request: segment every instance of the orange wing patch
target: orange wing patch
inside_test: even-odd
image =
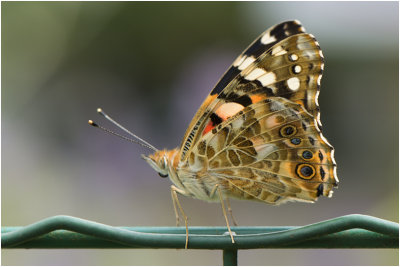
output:
[[[224,121],[225,121],[239,112],[244,109],[244,106],[235,102],[230,102],[222,104],[220,107],[219,106],[216,110],[210,117],[210,118],[202,134],[203,136],[213,129],[219,124]]]
[[[252,95],[250,95],[250,97],[252,101],[252,103],[256,103],[266,99],[267,98],[266,95],[256,94]]]

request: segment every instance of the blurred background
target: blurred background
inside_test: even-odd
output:
[[[100,106],[123,125],[159,148],[173,148],[179,145],[190,120],[204,99],[234,59],[265,29],[285,20],[298,19],[320,42],[326,61],[320,101],[325,136],[335,147],[338,166],[339,187],[331,199],[321,198],[316,204],[290,203],[277,207],[259,203],[232,200],[232,208],[240,225],[304,225],[352,213],[366,214],[397,222],[399,214],[398,155],[399,7],[397,2],[218,2],[2,2],[2,81],[2,125],[1,226],[24,226],[50,216],[65,214],[116,226],[175,226],[169,179],[162,179],[140,158],[140,154],[149,152],[141,147],[103,133],[87,124],[88,118],[112,128],[96,111]],[[2,265],[219,265],[223,259],[220,251],[148,250],[128,250],[2,250]],[[398,250],[255,250],[239,252],[239,265],[398,265]],[[220,205],[182,197],[181,202],[190,220],[190,226],[225,226]]]

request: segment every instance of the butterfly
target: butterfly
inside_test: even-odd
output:
[[[307,33],[298,20],[282,22],[270,28],[263,33],[236,59],[201,105],[190,124],[179,147],[171,150],[159,150],[128,131],[141,144],[153,150],[154,154],[141,156],[161,177],[169,177],[172,183],[171,192],[177,223],[179,225],[179,211],[184,218],[186,229],[186,249],[189,236],[187,218],[178,199],[178,194],[202,200],[221,203],[228,230],[233,244],[234,238],[227,216],[225,202],[236,226],[229,204],[229,198],[257,201],[275,205],[290,201],[315,202],[320,195],[330,197],[338,183],[333,147],[322,134],[318,99],[324,63],[322,51],[314,36]]]

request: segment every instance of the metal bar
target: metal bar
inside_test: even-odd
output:
[[[398,238],[358,229],[353,229],[308,240],[292,244],[277,244],[276,246],[267,248],[284,248],[288,249],[301,248],[307,249],[314,248],[398,248]],[[96,237],[64,230],[57,230],[29,241],[13,246],[2,247],[5,248],[34,248],[38,249],[63,248],[89,249],[102,248],[144,248],[141,246],[127,245],[106,240]],[[132,231],[146,233],[175,234],[184,235],[186,230],[176,227],[117,227]],[[250,227],[235,227],[233,230],[241,235],[274,232],[275,228],[261,227],[254,229]],[[219,227],[216,229],[209,227],[205,227],[200,229],[195,229],[189,228],[191,235],[206,234],[223,234],[227,228]],[[22,227],[2,227],[2,233],[4,234],[22,229]],[[296,228],[297,227],[279,227],[280,231],[284,231]],[[212,242],[212,235],[208,242]],[[263,245],[258,248],[266,248]]]
[[[398,224],[373,217],[364,215],[348,215],[301,227],[231,227],[236,233],[235,239],[236,243],[232,244],[229,236],[224,235],[226,228],[222,227],[189,227],[189,248],[198,249],[217,249],[228,250],[264,248],[398,248]],[[185,237],[184,228],[175,227],[141,228],[114,227],[69,216],[54,216],[24,227],[16,228],[2,228],[2,248],[90,248],[170,248],[183,248],[185,244]],[[355,229],[353,228],[361,228],[366,230]]]
[[[226,266],[237,266],[238,264],[237,260],[238,256],[238,251],[236,250],[223,250],[223,265]]]

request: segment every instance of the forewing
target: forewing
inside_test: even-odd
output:
[[[299,21],[295,20],[296,21],[289,21],[281,23],[269,28],[258,37],[253,43],[249,45],[243,53],[237,57],[237,58],[216,85],[212,91],[210,95],[217,95],[221,93],[227,86],[241,71],[254,62],[257,58],[274,45],[290,36],[302,33],[306,33],[304,28]]]
[[[304,29],[298,21],[291,21],[276,25],[265,32],[238,57],[203,103],[193,119],[186,132],[181,145],[180,159],[183,163],[187,158],[187,153],[199,139],[217,126],[248,106],[271,97],[283,97],[300,104],[309,112],[316,117],[319,125],[319,111],[317,99],[320,81],[322,76],[323,62],[322,54],[318,44],[312,36],[304,33]]]

